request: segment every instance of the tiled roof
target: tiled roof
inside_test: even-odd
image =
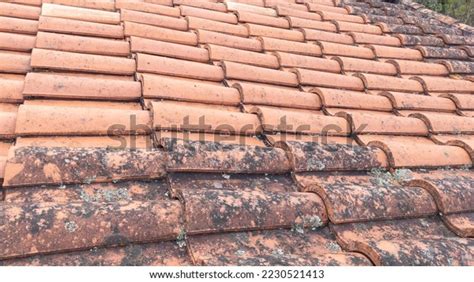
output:
[[[0,7],[0,175],[3,197],[0,203],[0,265],[466,265],[474,265],[474,69],[474,29],[408,1],[396,5],[375,0],[352,1],[339,0],[1,0]]]

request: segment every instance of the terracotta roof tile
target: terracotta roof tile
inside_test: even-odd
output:
[[[292,28],[308,28],[312,29],[329,31],[336,32],[337,30],[336,25],[330,22],[326,22],[314,20],[305,19],[289,16],[287,18]]]
[[[352,37],[346,34],[342,33],[337,33],[325,31],[317,30],[313,29],[301,28],[301,32],[303,33],[305,41],[306,40],[314,40],[330,42],[338,43],[343,44],[348,44],[350,45],[354,43],[354,41]]]
[[[432,58],[453,59],[468,59],[468,54],[464,50],[456,48],[431,47],[429,46],[417,46],[416,48],[422,53],[425,58]]]
[[[255,13],[263,15],[272,16],[276,16],[276,11],[273,9],[268,8],[255,5],[230,1],[225,1],[225,5],[228,11],[234,11],[238,12],[239,11],[243,11]]]
[[[426,112],[421,112],[419,113],[411,114],[410,116],[418,118],[424,121],[431,133],[438,134],[472,134],[474,131],[474,119],[467,117],[463,117],[456,115],[445,114]]]
[[[326,108],[343,108],[364,110],[381,111],[392,111],[392,106],[390,102],[387,98],[381,96],[375,95],[369,95],[363,92],[342,90],[335,89],[329,88],[323,88],[319,87],[311,89],[311,92],[318,94],[322,102],[322,105]]]
[[[14,112],[2,112],[4,111],[0,112],[0,123],[1,127],[0,132],[0,139],[10,139],[14,137],[15,135],[15,124],[17,116],[18,115]]]
[[[138,100],[141,96],[141,91],[140,84],[137,82],[124,80],[102,79],[99,77],[95,78],[89,77],[83,77],[71,75],[60,75],[44,73],[28,73],[25,79],[25,83],[23,91],[23,95],[27,97],[45,97],[50,98],[83,99],[106,100]]]
[[[297,74],[300,84],[305,85],[325,87],[333,87],[341,89],[354,90],[364,90],[364,85],[361,79],[357,77],[346,75],[336,74],[303,69],[296,69],[295,72]]]
[[[17,51],[30,51],[34,48],[35,44],[35,37],[30,35],[26,35],[13,33],[8,33],[0,32],[0,50]]]
[[[387,35],[385,36],[381,35],[377,35],[365,33],[355,32],[348,33],[353,39],[354,42],[360,44],[376,44],[388,46],[401,46],[400,40],[396,37],[391,36]]]
[[[272,106],[293,108],[312,109],[317,109],[321,108],[321,103],[319,97],[311,93],[303,92],[296,89],[271,86],[271,85],[243,82],[233,83],[233,87],[238,89],[242,98],[242,103],[247,104],[263,105]]]
[[[132,22],[124,22],[123,33],[127,36],[134,36],[152,39],[175,43],[181,44],[192,45],[194,46],[197,45],[197,38],[196,34],[190,32],[180,31],[173,30],[150,25],[141,24]]]
[[[279,85],[290,86],[298,86],[298,80],[296,74],[289,72],[253,66],[237,63],[226,61],[221,63],[224,70],[226,80],[227,79],[232,79],[250,81],[261,83],[270,83]]]
[[[423,58],[421,52],[415,49],[405,48],[393,47],[378,45],[369,45],[368,47],[372,49],[375,54],[378,58],[388,58],[408,60],[422,60]]]
[[[32,186],[45,184],[54,185],[108,182],[131,179],[154,179],[163,177],[165,173],[164,167],[165,161],[165,157],[164,153],[158,150],[122,150],[116,151],[99,148],[57,148],[35,147],[17,147],[9,157],[6,167],[4,185],[5,187],[20,186]],[[81,165],[84,161],[88,161],[88,167],[84,169]]]
[[[327,217],[323,202],[320,197],[312,193],[291,192],[287,193],[276,193],[253,190],[229,191],[208,189],[204,190],[191,190],[181,191],[179,195],[184,205],[184,219],[186,231],[190,235],[215,233],[219,232],[257,230],[268,229],[289,228],[298,223],[304,228],[311,228],[312,218],[318,218],[318,226],[325,225],[327,221]]]
[[[223,60],[259,66],[269,68],[278,69],[280,66],[279,62],[276,56],[269,54],[265,54],[254,52],[237,49],[216,45],[207,44],[206,48],[209,52],[209,56],[211,60],[215,61],[219,61]]]
[[[0,94],[0,103],[20,103],[23,101],[23,97],[22,93],[24,85],[24,81],[23,83],[24,77],[22,76],[18,76],[20,77],[10,78],[1,78],[0,76],[0,87],[2,90]]]
[[[462,237],[473,237],[474,235],[474,212],[469,212],[471,213],[454,214],[448,215],[444,217],[444,221],[449,227],[451,229],[458,235]]]
[[[196,30],[197,39],[198,43],[205,43],[218,45],[241,49],[245,50],[256,51],[261,51],[262,47],[260,41],[254,38],[245,38],[243,37],[230,35],[222,33],[216,32],[200,29]]]
[[[442,61],[441,63],[448,69],[451,74],[470,74],[474,72],[474,62],[449,60],[447,61]]]
[[[123,27],[119,25],[115,25],[82,21],[78,20],[59,18],[41,16],[38,22],[37,21],[38,30],[43,31],[55,32],[69,34],[82,35],[102,37],[109,38],[123,38],[124,34]]]
[[[298,18],[303,19],[307,19],[312,20],[319,21],[322,19],[320,15],[313,13],[305,11],[293,9],[285,6],[279,5],[277,5],[276,9],[275,9],[279,17],[280,16],[289,16]]]
[[[190,16],[186,16],[187,23],[190,29],[201,29],[218,32],[224,33],[237,36],[248,37],[249,33],[246,27],[242,25],[238,25],[225,23],[217,21],[194,17]]]
[[[336,25],[338,33],[339,32],[359,32],[367,34],[372,34],[381,35],[382,31],[378,26],[374,25],[370,25],[361,23],[357,23],[341,21],[336,21],[336,20],[332,22]]]
[[[261,36],[274,38],[286,40],[297,41],[304,41],[304,34],[298,30],[286,29],[266,26],[262,25],[248,23],[243,25],[247,28],[249,36]]]
[[[414,78],[414,79],[422,84],[425,91],[430,92],[430,91],[435,92],[447,92],[468,93],[474,93],[474,83],[466,80],[458,79],[443,78],[430,76],[418,76]]]
[[[31,66],[35,68],[40,68],[44,69],[74,71],[83,72],[102,73],[107,74],[128,75],[133,74],[136,70],[135,61],[131,59],[89,54],[81,54],[69,52],[41,49],[37,49],[35,48],[32,53],[31,58]]]
[[[243,11],[238,11],[236,12],[235,12],[238,18],[238,21],[242,23],[249,23],[256,24],[273,27],[280,28],[288,29],[290,28],[290,24],[288,20],[284,18],[280,17],[275,17],[271,16],[263,15],[256,13],[249,12]]]
[[[28,19],[37,20],[39,17],[41,10],[41,8],[30,6],[16,4],[12,3],[7,3],[4,2],[0,3],[0,16],[12,17],[17,18]]]
[[[61,254],[41,255],[20,259],[0,261],[0,264],[11,265],[19,265],[44,266],[139,266],[143,265],[164,266],[191,265],[192,263],[189,258],[185,249],[180,247],[174,242],[165,242],[146,244],[131,244],[124,247],[106,248],[94,248],[93,250],[79,251]]]
[[[181,78],[157,75],[149,74],[141,74],[140,78],[143,88],[143,97],[147,98],[168,99],[182,101],[196,102],[205,103],[225,105],[238,105],[240,101],[239,92],[235,89],[216,84],[208,83],[198,80],[190,80]]]
[[[440,64],[422,62],[406,60],[389,60],[386,62],[394,65],[400,75],[414,74],[421,75],[428,75],[445,76],[449,74],[447,69],[444,65]]]
[[[424,91],[422,84],[419,81],[389,76],[378,75],[372,74],[362,73],[355,75],[363,81],[365,87],[370,90],[384,90],[391,91],[412,92],[416,92],[420,93]]]
[[[457,108],[461,110],[467,109],[466,110],[474,109],[474,99],[471,95],[459,94],[442,94],[441,97],[445,97],[450,99],[455,103]]]
[[[158,55],[180,59],[191,60],[189,61],[208,62],[209,60],[209,55],[207,50],[202,48],[180,44],[171,43],[163,41],[153,40],[139,37],[131,36],[130,40],[130,44],[131,52],[138,53],[145,53],[154,55]]]
[[[427,138],[418,137],[392,136],[358,135],[358,138],[365,144],[377,146],[386,152],[391,166],[396,168],[405,167],[429,167],[452,166],[471,166],[472,164],[470,157],[467,151],[459,147],[449,146],[437,145]],[[410,156],[417,155],[416,159]]]
[[[271,107],[265,106],[259,106],[252,109],[252,112],[258,113],[262,123],[263,130],[270,132],[283,132],[312,134],[345,136],[349,135],[349,130],[347,122],[343,118],[327,116],[318,111],[301,110],[297,109]]]
[[[400,135],[413,135],[424,136],[428,135],[428,130],[426,125],[421,121],[417,119],[392,115],[382,112],[359,112],[346,110],[337,114],[338,116],[345,117],[351,125],[351,131],[356,134],[377,134]]]
[[[425,95],[419,95],[407,93],[399,92],[384,92],[380,94],[388,98],[389,98],[392,103],[394,109],[401,110],[411,110],[430,111],[434,111],[453,112],[457,109],[453,102],[445,98],[429,96]]]
[[[365,23],[364,19],[360,16],[356,15],[351,15],[340,13],[336,13],[328,11],[318,11],[319,16],[320,14],[322,19],[326,21],[331,20],[335,20],[348,23],[357,23],[361,24]],[[380,34],[380,30],[379,28],[379,32]]]
[[[359,72],[380,74],[387,75],[397,75],[397,69],[392,65],[385,62],[381,62],[368,60],[345,57],[339,56],[341,57],[333,57],[332,59],[337,61],[340,65],[342,70],[345,72]]]
[[[320,41],[318,43],[324,55],[339,55],[343,56],[360,58],[369,59],[374,59],[375,57],[374,53],[371,49],[364,47],[354,46],[336,43]]]
[[[151,140],[149,136],[141,135],[131,135],[129,136],[119,136],[124,138],[120,140],[111,138],[106,136],[62,136],[34,137],[17,137],[15,145],[17,147],[60,147],[83,148],[116,148],[122,145],[122,140],[125,139],[129,148],[135,146],[135,148],[142,149],[150,148]]]
[[[122,9],[120,13],[121,21],[127,21],[157,26],[183,31],[187,31],[188,27],[188,23],[184,19],[166,16],[149,13],[130,10]]]
[[[292,53],[305,55],[316,56],[321,56],[321,48],[315,44],[298,42],[290,41],[267,37],[259,37],[263,50],[268,51],[279,51]]]
[[[222,81],[224,78],[224,73],[221,67],[209,64],[202,63],[163,57],[159,56],[155,56],[139,53],[137,56],[137,71],[166,75],[173,75],[181,77],[199,79],[213,81]]]
[[[321,144],[313,142],[288,141],[276,145],[281,146],[287,150],[295,172],[315,172],[322,171],[369,170],[375,168],[381,168],[387,165],[385,153],[379,149],[370,147],[353,146],[342,144]]]
[[[275,52],[275,55],[278,59],[280,67],[295,68],[295,67],[330,72],[337,73],[341,73],[341,68],[338,62],[334,61],[324,58],[319,58],[310,56],[306,56],[288,53],[280,52]]]
[[[49,17],[63,18],[79,20],[83,21],[100,23],[109,24],[120,24],[120,14],[118,13],[78,7],[67,6],[54,4],[44,3],[41,9],[41,15]]]
[[[98,246],[115,246],[122,245],[126,242],[146,242],[152,240],[159,240],[176,238],[180,231],[181,208],[179,203],[168,201],[158,201],[136,202],[132,201],[127,203],[70,203],[66,204],[42,203],[32,207],[28,205],[3,204],[1,208],[4,214],[10,218],[9,226],[15,228],[1,228],[2,237],[8,239],[2,241],[1,255],[3,259],[19,257],[40,253],[50,253],[60,250],[81,250],[88,249]],[[42,220],[46,221],[45,225],[39,226],[34,222]],[[149,228],[159,223],[162,228]],[[23,220],[19,214],[30,220]],[[104,224],[110,228],[103,228]]]
[[[62,4],[70,6],[89,8],[94,9],[103,10],[114,11],[115,9],[115,1],[111,0],[42,0],[43,3],[49,3]],[[20,0],[23,1],[40,1],[38,0]]]
[[[201,8],[218,11],[225,12],[227,11],[226,5],[222,3],[217,3],[209,1],[203,0],[171,0],[170,6],[173,5],[184,5],[196,7]]]
[[[437,208],[435,203],[430,194],[424,189],[417,185],[413,187],[404,187],[396,184],[382,185],[373,177],[363,175],[361,176],[338,176],[323,178],[319,178],[316,184],[308,188],[321,196],[328,210],[328,215],[332,223],[339,224],[344,223],[394,219],[399,218],[405,218],[429,216],[437,214]]]
[[[259,122],[256,115],[244,113],[221,110],[219,109],[211,110],[205,107],[185,105],[174,102],[152,102],[153,114],[153,120],[154,128],[159,129],[166,129],[170,130],[174,129],[195,131],[212,132],[219,132],[235,134],[251,135],[259,131]]]
[[[334,7],[334,5],[331,0],[327,0],[329,1],[323,1],[316,3],[306,3],[307,6],[309,11],[317,12],[318,11],[325,11],[335,13],[344,14],[348,14],[348,11],[345,9],[341,7]]]
[[[181,5],[179,8],[182,16],[192,16],[207,19],[223,22],[231,24],[237,24],[238,22],[237,16],[235,14],[216,11],[189,6]]]
[[[257,146],[246,146],[213,142],[209,142],[189,141],[165,138],[161,140],[161,144],[168,153],[167,171],[176,172],[205,172],[228,173],[282,173],[290,171],[290,165],[285,153],[282,149]]]
[[[30,64],[31,60],[31,56],[27,53],[0,51],[0,73],[9,73],[24,74],[31,70],[31,66]]]
[[[359,254],[348,252],[343,252],[326,229],[311,231],[301,234],[285,230],[279,230],[254,232],[226,233],[211,235],[191,236],[188,240],[190,253],[194,263],[200,265],[322,265],[371,265],[367,259]]]
[[[23,136],[42,135],[106,135],[113,125],[119,125],[124,127],[119,131],[130,132],[131,128],[130,119],[135,117],[137,124],[150,125],[150,120],[149,113],[145,111],[114,109],[102,109],[98,112],[99,107],[78,107],[31,105],[23,105],[19,108],[16,126],[16,133]]]
[[[264,141],[255,136],[236,135],[232,135],[218,132],[214,133],[197,132],[179,131],[159,131],[154,134],[154,138],[156,141],[156,143],[160,145],[167,142],[165,139],[171,139],[205,142],[215,142],[224,144],[239,145],[245,145],[265,147],[266,145]]]
[[[138,0],[115,0],[115,8],[120,9],[124,9],[133,10],[151,13],[161,15],[176,17],[180,17],[181,13],[179,7],[167,7],[172,5],[172,1],[166,1],[170,3],[161,3],[155,0],[156,4],[147,2],[142,2]],[[164,4],[170,4],[167,6]]]

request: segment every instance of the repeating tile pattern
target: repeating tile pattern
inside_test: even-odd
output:
[[[394,4],[375,0],[0,0],[0,175],[2,194],[0,207],[0,265],[474,265],[474,173],[474,29],[410,1]]]

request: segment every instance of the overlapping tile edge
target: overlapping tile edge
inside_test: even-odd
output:
[[[5,237],[0,264],[281,264],[472,265],[474,208],[472,172],[473,138],[472,28],[447,21],[419,21],[413,11],[402,12],[398,6],[376,1],[334,3],[326,0],[298,1],[149,1],[85,1],[51,0],[5,5],[6,14],[0,15],[0,34],[12,42],[2,41],[1,85],[7,89],[1,101],[2,119],[0,169],[6,163],[1,233]],[[170,130],[195,140],[198,131],[205,140],[215,140],[217,133],[231,134],[217,143],[169,141]],[[132,141],[139,150],[110,149],[117,141],[106,136],[112,127],[129,148]],[[312,144],[328,124],[338,128],[326,138],[337,145]],[[278,120],[286,116],[297,129],[282,127]],[[235,146],[235,136],[253,146]],[[207,116],[209,124],[198,124],[200,116]],[[216,206],[199,206],[207,199]],[[315,126],[308,131],[299,128],[307,124]],[[453,201],[463,209],[449,209]],[[301,142],[279,142],[283,137]],[[355,139],[357,147],[343,145]],[[358,210],[361,200],[369,208]],[[192,123],[180,124],[187,115]],[[368,24],[375,19],[386,23]]]

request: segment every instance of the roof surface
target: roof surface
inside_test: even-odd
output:
[[[432,12],[415,3],[391,4],[378,1],[288,0],[193,1],[189,0],[19,0],[0,2],[0,176],[3,180],[3,199],[0,203],[0,265],[474,265],[474,172],[474,43],[473,28]]]

